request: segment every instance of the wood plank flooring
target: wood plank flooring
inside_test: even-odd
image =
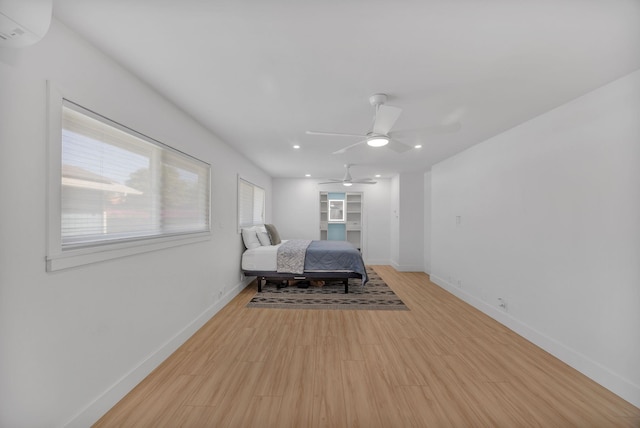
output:
[[[373,266],[376,271],[409,307],[411,311],[366,311],[247,309],[245,305],[256,291],[255,283],[248,287],[95,424],[97,428],[110,427],[421,427],[640,427],[640,409],[636,408],[480,312],[430,282],[427,275],[420,273],[400,273],[388,266]]]

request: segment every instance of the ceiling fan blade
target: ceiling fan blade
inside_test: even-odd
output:
[[[348,146],[334,152],[331,154],[342,154],[351,149],[357,146],[366,142],[366,140],[362,140],[364,141],[359,141],[359,142]]]
[[[353,137],[364,138],[367,136],[365,135],[358,134],[338,133],[329,132],[315,131],[306,131],[307,136],[308,135],[330,136],[347,137]]]
[[[412,149],[413,147],[394,139],[390,140],[386,147],[398,153],[403,153],[408,151]]]
[[[399,117],[402,111],[402,109],[398,107],[383,105],[378,105],[373,130],[373,134],[380,134],[384,135],[388,134],[395,123]]]
[[[353,184],[376,184],[376,182],[369,178],[352,179],[349,168],[354,164],[345,164],[345,173],[344,178],[340,180],[336,179],[326,179],[330,181],[321,182],[317,184],[343,184],[346,186]]]

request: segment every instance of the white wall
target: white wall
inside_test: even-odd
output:
[[[399,266],[400,262],[400,179],[398,174],[391,179],[391,197],[388,209],[391,217],[391,230],[390,253],[391,260],[390,264],[395,267]]]
[[[274,178],[272,182],[273,197],[272,214],[274,224],[277,228],[282,239],[304,239],[315,240],[319,239],[319,187],[316,180],[306,179],[284,179]]]
[[[272,183],[273,193],[272,215],[273,221],[283,239],[319,239],[319,191],[336,192],[345,192],[345,187],[341,185],[317,185],[320,180],[308,179],[281,179],[275,178]],[[363,192],[363,257],[366,264],[389,264],[390,256],[390,225],[389,204],[391,192],[391,185],[390,180],[376,179],[377,185],[354,185],[347,190],[351,192]]]
[[[640,202],[640,70],[476,146],[432,168],[432,280],[460,296],[636,405],[640,403]],[[498,297],[507,300],[507,313],[498,308]]]
[[[397,271],[424,271],[424,243],[424,224],[425,220],[424,213],[424,200],[425,196],[423,172],[404,172],[392,178],[392,195],[390,207],[392,219],[391,232],[391,264]]]
[[[424,219],[424,172],[406,172],[399,175],[399,203],[400,207],[399,212],[400,216],[399,229],[399,258],[397,266],[393,266],[400,271],[411,271],[424,272]]]
[[[424,174],[424,245],[424,272],[430,275],[431,271],[431,172],[429,171]]]
[[[240,280],[241,240],[236,230],[236,174],[240,173],[271,192],[270,178],[135,77],[54,20],[49,34],[38,44],[21,50],[0,49],[0,191],[2,207],[0,211],[0,427],[28,427],[88,426],[107,410],[245,285]],[[51,79],[71,98],[113,119],[212,164],[212,239],[201,243],[172,248],[51,273],[45,272],[46,225],[46,79]]]

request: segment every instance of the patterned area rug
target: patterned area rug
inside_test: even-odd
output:
[[[367,268],[369,280],[363,288],[359,279],[349,279],[349,293],[344,295],[344,284],[340,281],[326,281],[322,287],[311,285],[306,288],[301,288],[297,285],[292,285],[278,290],[276,284],[269,283],[262,288],[262,292],[256,294],[247,305],[248,308],[306,309],[337,309],[360,310],[409,310],[404,303],[372,269]]]

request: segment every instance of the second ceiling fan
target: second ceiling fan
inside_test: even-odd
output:
[[[385,105],[387,98],[387,94],[373,94],[369,99],[370,104],[375,107],[375,112],[372,129],[365,134],[355,134],[315,131],[305,131],[309,135],[348,137],[360,138],[362,140],[334,152],[332,154],[341,154],[355,147],[365,143],[373,147],[380,147],[385,146],[398,153],[402,153],[412,149],[412,146],[397,139],[403,135],[406,136],[411,133],[418,133],[430,129],[411,131],[391,131],[394,125],[402,112],[401,108],[394,106]],[[459,123],[454,123],[437,127],[439,131],[455,130],[459,129]]]
[[[370,178],[365,178],[355,179],[351,177],[350,171],[350,167],[355,165],[353,164],[345,164],[345,174],[342,179],[332,178],[327,179],[328,181],[318,183],[323,185],[326,184],[341,184],[347,187],[351,186],[354,184],[375,184],[377,183]]]

